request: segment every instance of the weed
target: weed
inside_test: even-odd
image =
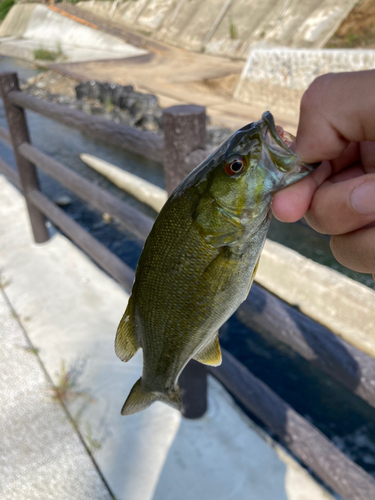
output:
[[[5,288],[11,284],[11,280],[9,279],[4,278],[6,277],[0,276],[0,289],[4,289]]]
[[[62,359],[61,364],[60,372],[56,373],[58,380],[57,384],[52,388],[52,398],[54,401],[58,401],[66,404],[70,401],[75,399],[80,396],[87,396],[86,391],[78,391],[78,380],[82,372],[74,366],[68,369],[64,360]]]
[[[359,37],[357,34],[349,33],[348,32],[346,39],[346,45],[349,47],[353,47],[356,43]]]
[[[229,33],[230,37],[232,40],[236,40],[238,38],[238,34],[237,29],[231,17],[229,17]]]
[[[41,47],[33,51],[34,59],[37,60],[54,61],[58,58],[62,56],[62,54],[61,47],[57,47],[57,50],[53,51]]]
[[[41,349],[31,346],[27,346],[29,347],[24,347],[24,350],[31,353],[35,355],[39,355],[38,354],[40,350]]]
[[[103,104],[107,113],[110,113],[115,107],[110,97],[108,97],[104,100]]]
[[[87,446],[91,453],[93,454],[100,449],[102,445],[101,445],[100,441],[94,438],[92,432],[91,426],[90,426],[89,422],[86,422],[86,427],[85,440],[87,444]]]
[[[0,20],[4,20],[9,11],[15,3],[15,0],[3,0],[0,5]]]

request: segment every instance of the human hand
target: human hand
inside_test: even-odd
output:
[[[328,74],[316,79],[305,93],[301,102],[300,119],[295,143],[292,147],[303,161],[307,163],[323,161],[316,171],[297,183],[274,194],[273,207],[274,215],[280,220],[286,222],[294,222],[304,216],[312,228],[321,233],[331,235],[330,245],[334,256],[343,265],[357,272],[371,273],[375,280],[375,141],[375,70],[349,73]]]

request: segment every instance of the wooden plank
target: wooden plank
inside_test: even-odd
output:
[[[306,359],[335,379],[356,395],[360,397],[375,408],[375,359],[369,356],[346,342],[326,328],[293,307],[276,297],[265,289],[254,283],[247,299],[240,307],[237,312],[238,318],[248,327],[262,334],[273,336],[279,341],[287,345]]]
[[[165,163],[164,168],[166,188],[169,196],[191,170],[185,162],[186,157],[198,149],[204,149],[206,140],[206,119],[205,108],[193,105],[180,105],[165,109],[163,115],[163,126],[165,141]],[[179,381],[182,393],[182,399],[185,417],[191,419],[201,418],[207,410],[207,373],[206,366],[201,364],[194,360],[190,360],[181,374]]]
[[[144,242],[148,235],[153,225],[153,220],[135,209],[126,203],[115,197],[106,191],[60,163],[41,152],[32,146],[25,143],[20,146],[19,151],[22,156],[33,162],[45,172],[73,192],[82,199],[99,210],[108,213],[117,219],[127,229],[137,236],[140,240]]]
[[[163,117],[163,124],[165,147],[165,183],[167,192],[170,195],[192,169],[190,164],[185,164],[185,159],[190,155],[197,150],[204,150],[206,145],[206,116],[204,107],[193,105],[179,105],[164,109]]]
[[[46,225],[46,220],[43,214],[34,206],[29,201],[28,194],[30,190],[39,189],[39,184],[35,167],[30,161],[21,156],[18,150],[19,145],[25,142],[29,142],[29,134],[23,109],[14,105],[9,98],[10,92],[19,91],[18,77],[16,73],[2,73],[0,76],[0,89],[9,129],[10,135],[18,170],[22,190],[25,197],[30,222],[35,242],[42,243],[49,239],[49,234]]]
[[[289,449],[321,479],[329,486],[346,500],[367,500],[375,498],[375,479],[358,466],[346,456],[314,426],[294,411],[291,407],[255,376],[228,352],[222,349],[223,361],[222,366],[215,368],[209,368],[210,373],[216,378],[249,410],[259,418],[262,422],[286,444]]]
[[[69,127],[75,128],[92,137],[104,140],[114,145],[141,155],[157,162],[163,163],[164,159],[164,142],[161,136],[151,132],[139,130],[130,126],[122,125],[75,110],[63,106],[55,103],[51,103],[23,93],[17,90],[9,93],[9,99],[12,104],[38,113],[46,117],[57,121]]]
[[[123,285],[128,292],[130,293],[134,279],[134,271],[120,259],[86,231],[63,211],[39,191],[35,190],[30,192],[30,201],[73,241],[79,247],[84,251],[101,267],[111,276],[117,281]]]

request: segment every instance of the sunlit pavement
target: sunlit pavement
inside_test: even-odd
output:
[[[95,499],[110,498],[110,494],[94,465],[93,459],[115,497],[122,500],[228,500],[327,500],[332,498],[277,445],[260,431],[240,410],[216,381],[209,379],[209,412],[197,421],[183,420],[178,412],[158,402],[143,413],[121,418],[120,409],[131,387],[140,376],[142,364],[141,352],[125,365],[115,357],[113,346],[115,331],[129,296],[65,237],[57,233],[45,245],[32,244],[23,198],[4,178],[0,176],[0,264],[2,285],[0,301],[1,380],[0,393],[0,497],[8,499]],[[53,397],[57,390],[69,413]],[[52,391],[50,378],[56,387]]]

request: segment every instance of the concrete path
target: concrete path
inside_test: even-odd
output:
[[[8,500],[110,498],[109,494],[76,432],[76,427],[115,497],[120,500],[280,500],[333,500],[330,496],[292,459],[245,416],[216,381],[209,379],[209,412],[196,422],[182,419],[179,413],[158,402],[144,412],[125,418],[120,416],[120,409],[128,392],[141,373],[142,361],[141,351],[126,365],[116,358],[113,346],[115,330],[129,296],[65,237],[56,233],[48,243],[38,246],[32,243],[23,197],[0,175],[0,261],[2,292],[0,299],[1,385],[0,498]],[[65,404],[69,419],[60,405],[52,400],[49,377]],[[32,350],[25,338],[30,339]]]
[[[37,351],[29,341],[16,313],[9,302],[6,289],[8,281],[1,275],[2,280],[0,294],[0,408],[0,498],[4,500],[89,499],[106,500],[112,498],[80,437],[63,407],[53,399],[53,391],[49,378],[39,360]]]

